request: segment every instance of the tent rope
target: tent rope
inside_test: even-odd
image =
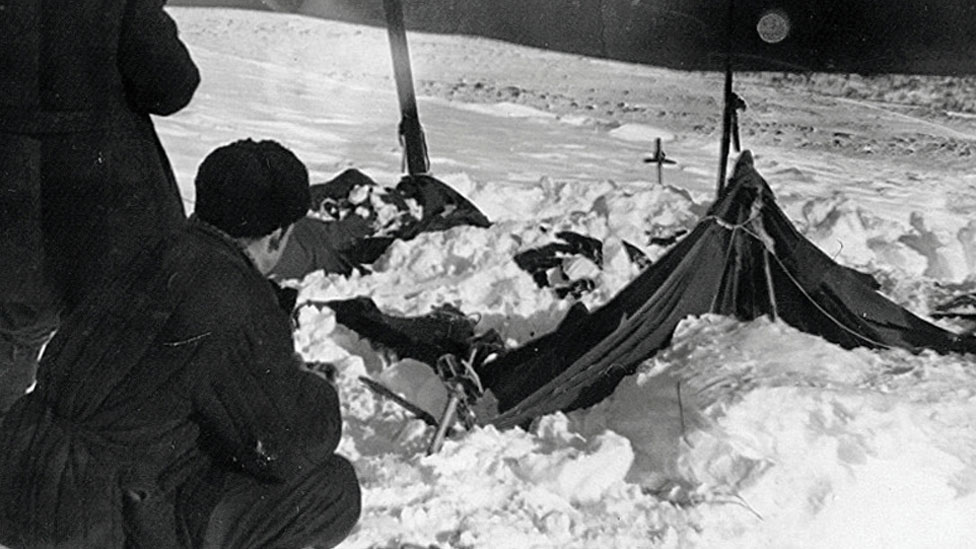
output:
[[[703,221],[713,220],[719,226],[733,232],[740,230],[763,244],[777,263],[799,292],[822,314],[829,320],[846,332],[853,336],[879,348],[890,349],[891,346],[884,344],[858,333],[844,324],[822,307],[803,287],[780,259],[774,250],[769,249],[767,240],[752,230],[750,225],[759,218],[758,207],[757,213],[739,224],[732,224],[714,215],[705,217]],[[728,251],[731,252],[731,238]],[[711,309],[714,311],[715,300]]]
[[[818,310],[826,317],[842,329],[857,338],[881,348],[886,349],[891,349],[891,346],[874,340],[859,333],[853,330],[842,323],[817,303],[809,294],[775,254],[771,254],[783,271],[796,287],[813,305]]]
[[[763,263],[765,278],[766,276],[768,298],[771,305],[772,312],[771,315],[774,321],[779,318],[778,307],[771,271],[769,257],[776,254],[764,249],[763,254]]]

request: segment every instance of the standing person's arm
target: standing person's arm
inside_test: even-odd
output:
[[[180,110],[189,103],[200,81],[199,72],[186,47],[179,38],[176,24],[163,9],[166,0],[128,0],[125,10],[118,53],[118,65],[129,99],[136,108],[156,115],[168,115]]]

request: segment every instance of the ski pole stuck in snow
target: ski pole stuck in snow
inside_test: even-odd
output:
[[[444,382],[448,392],[448,400],[436,431],[429,444],[427,454],[431,455],[438,452],[448,431],[459,417],[466,430],[475,426],[476,420],[469,404],[484,394],[484,389],[478,376],[473,367],[473,363],[478,353],[477,347],[471,353],[468,359],[459,363],[454,355],[444,355],[438,360],[436,368],[438,374]]]
[[[420,122],[413,82],[408,45],[406,37],[401,0],[384,0],[384,7],[387,23],[387,28],[394,68],[395,78],[401,112],[401,121],[399,127],[399,134],[404,151],[404,157],[408,174],[413,175],[427,174],[430,168],[425,136]]]
[[[425,423],[430,426],[438,426],[437,418],[384,385],[366,376],[360,376],[360,381],[377,394],[381,396],[389,399],[399,405]]]

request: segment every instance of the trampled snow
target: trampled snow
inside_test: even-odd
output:
[[[433,430],[359,383],[359,375],[380,379],[435,413],[445,400],[443,389],[422,364],[398,362],[339,324],[328,309],[304,306],[295,345],[306,358],[337,364],[346,430],[339,451],[353,460],[363,484],[364,510],[361,523],[342,547],[540,548],[573,547],[797,547],[971,547],[976,538],[976,380],[971,357],[843,349],[768,319],[745,323],[714,316],[685,319],[671,344],[621,383],[614,395],[591,409],[541,418],[529,431],[480,428],[453,436],[436,456],[423,455]],[[649,238],[675,236],[692,227],[711,199],[718,140],[668,127],[669,118],[641,125],[612,121],[582,98],[578,114],[555,116],[501,99],[465,105],[466,96],[420,98],[421,118],[428,133],[434,174],[465,194],[495,223],[488,229],[461,227],[394,244],[367,275],[344,277],[313,274],[299,282],[300,301],[369,296],[388,314],[419,315],[448,302],[479,320],[477,330],[497,329],[511,346],[553,329],[571,305],[515,266],[514,253],[544,243],[555,230],[570,229],[605,241],[606,261],[584,303],[599,307],[638,274],[621,243],[634,243],[653,259],[665,251]],[[299,17],[222,10],[172,9],[205,81],[190,109],[157,123],[191,208],[193,174],[199,161],[214,147],[240,137],[275,138],[295,150],[320,182],[353,165],[387,186],[396,184],[401,160],[395,134],[398,115],[384,31]],[[771,183],[783,208],[803,232],[836,260],[880,275],[890,296],[924,316],[937,282],[959,282],[974,273],[976,231],[968,216],[976,202],[975,176],[920,162],[914,170],[866,154],[860,158],[772,146],[755,148],[758,169]],[[716,79],[612,62],[584,63],[578,58],[468,38],[411,36],[418,82],[439,79],[438,52],[461,51],[469,65],[449,69],[484,76],[485,66],[502,67],[499,73],[528,74],[541,64],[586,83],[608,74],[661,86],[670,80],[715,86]],[[665,186],[642,159],[653,150],[653,137],[662,137],[679,166],[665,168]],[[759,121],[778,113],[760,108]]]

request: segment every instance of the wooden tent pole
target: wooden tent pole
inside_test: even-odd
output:
[[[717,196],[721,196],[724,189],[732,128],[732,119],[735,107],[733,103],[732,90],[733,78],[732,61],[734,21],[734,0],[728,0],[727,27],[727,35],[724,88],[723,93],[723,107],[722,130],[717,188]]]

